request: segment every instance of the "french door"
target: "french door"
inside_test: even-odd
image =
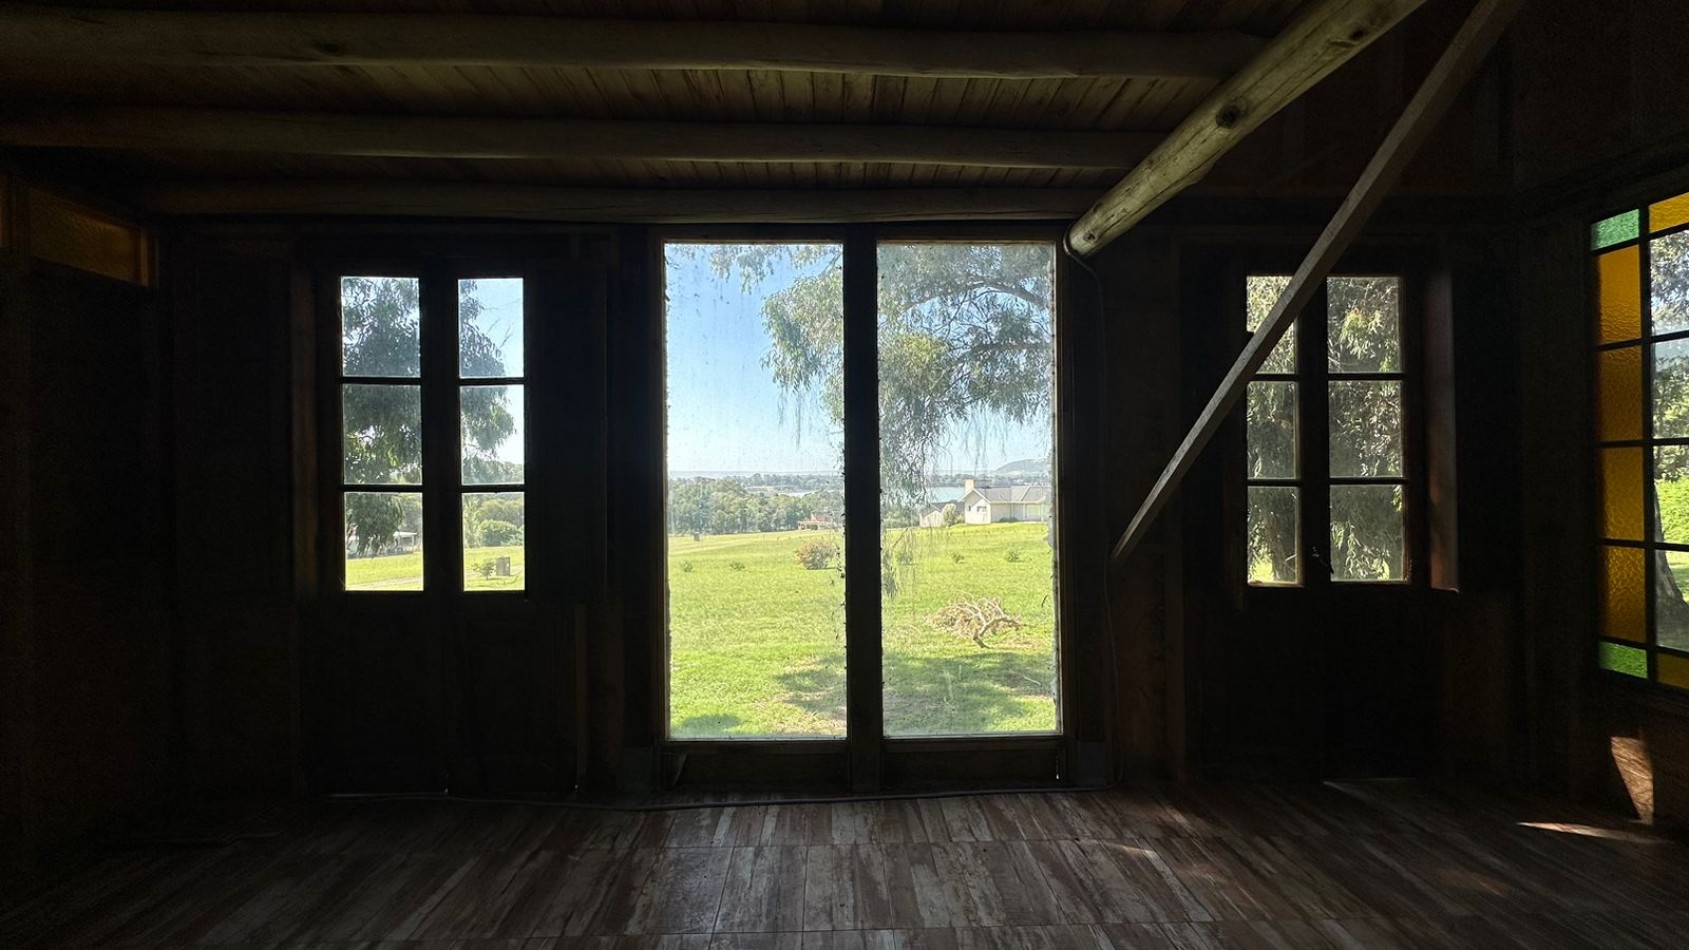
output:
[[[854,230],[779,240],[672,240],[661,245],[666,419],[663,729],[670,750],[814,756],[861,788],[915,774],[944,750],[1025,749],[1034,766],[1020,778],[1057,778],[1062,728],[1056,558],[1054,243],[1034,240],[909,239]]]

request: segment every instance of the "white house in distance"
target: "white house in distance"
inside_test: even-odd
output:
[[[989,524],[1012,519],[1027,522],[1047,522],[1050,517],[1052,495],[1050,486],[1028,485],[995,488],[978,485],[974,479],[964,479],[964,493],[957,503],[962,513],[962,520],[967,524]]]

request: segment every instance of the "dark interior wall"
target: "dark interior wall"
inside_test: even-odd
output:
[[[127,818],[155,810],[174,797],[174,634],[167,493],[165,333],[160,308],[152,291],[9,255],[0,269],[0,316],[4,322],[5,413],[0,448],[5,467],[0,534],[0,598],[3,608],[5,777],[0,783],[0,818],[6,825],[5,870],[20,872],[80,834],[112,832]]]

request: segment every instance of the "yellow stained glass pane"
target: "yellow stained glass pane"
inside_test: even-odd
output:
[[[1649,226],[1651,232],[1657,232],[1689,223],[1689,193],[1652,204],[1649,209]]]
[[[1598,255],[1597,260],[1597,277],[1599,309],[1599,339],[1602,343],[1634,339],[1641,337],[1641,300],[1640,249],[1635,245]]]
[[[1642,439],[1642,347],[1624,347],[1619,349],[1600,351],[1597,356],[1598,397],[1597,414],[1598,439],[1603,442]]]
[[[1643,457],[1641,448],[1601,449],[1601,486],[1603,501],[1603,536],[1611,539],[1641,541],[1643,537]]]
[[[1655,666],[1656,678],[1658,682],[1680,688],[1689,689],[1689,659],[1661,652],[1655,655]]]
[[[1601,632],[1604,636],[1636,642],[1646,642],[1645,551],[1633,548],[1607,547],[1603,549],[1602,615]]]

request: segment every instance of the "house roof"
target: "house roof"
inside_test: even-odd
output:
[[[1028,504],[1038,504],[1049,503],[1051,496],[1050,486],[1011,486],[1000,488],[975,488],[969,494],[980,496],[983,500],[993,503]]]

